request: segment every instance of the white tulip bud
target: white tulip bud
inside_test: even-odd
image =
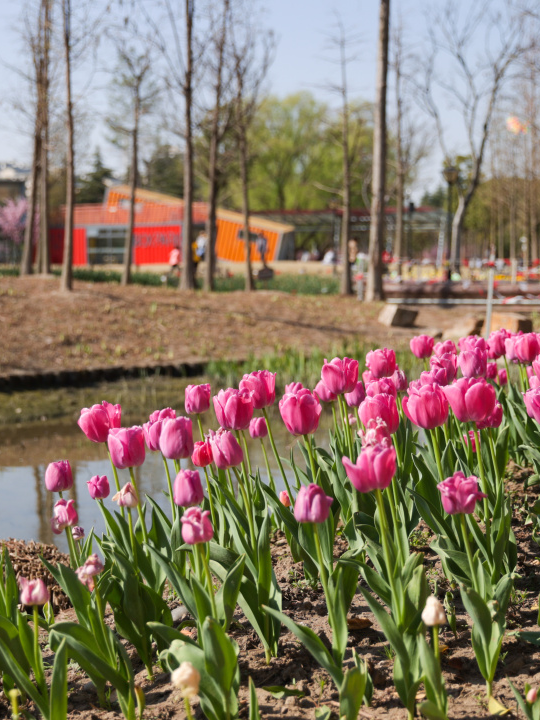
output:
[[[174,670],[171,676],[171,681],[174,686],[180,690],[184,698],[190,698],[198,695],[200,682],[200,674],[196,668],[189,662],[182,662],[178,668]]]
[[[431,596],[427,598],[426,604],[421,616],[423,623],[429,627],[443,625],[447,623],[447,618],[443,606],[435,596]]]

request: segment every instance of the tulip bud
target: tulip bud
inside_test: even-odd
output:
[[[388,377],[392,376],[396,368],[396,360],[395,351],[387,348],[386,348],[369,351],[366,356],[366,364],[370,371],[376,379],[383,377]]]
[[[49,601],[49,591],[42,579],[30,580],[21,576],[18,580],[18,583],[21,591],[20,594],[20,603],[25,606],[43,605]]]
[[[347,457],[341,458],[348,477],[354,487],[361,493],[366,493],[377,489],[381,490],[389,486],[396,472],[396,452],[394,447],[381,445],[363,447],[355,464]]]
[[[105,476],[99,476],[95,475],[87,483],[89,493],[92,499],[103,499],[108,497],[110,493],[110,488],[108,478]]]
[[[381,378],[371,382],[366,385],[366,396],[373,397],[380,394],[388,394],[397,399],[397,390],[391,378]]]
[[[434,343],[434,338],[427,335],[420,335],[412,338],[410,341],[410,348],[413,355],[420,359],[428,358],[432,354]]]
[[[321,379],[315,387],[313,391],[317,396],[321,402],[332,402],[337,399],[337,395],[330,390]]]
[[[207,412],[210,406],[211,388],[210,384],[201,384],[199,385],[187,385],[185,392],[185,407],[187,415],[200,414]]]
[[[536,688],[532,688],[527,692],[526,699],[527,703],[532,704],[536,702],[538,692]]]
[[[88,557],[83,565],[76,569],[76,573],[81,583],[87,586],[90,591],[93,591],[94,587],[94,577],[102,572],[104,568],[104,566],[97,554],[93,554]]]
[[[163,420],[159,443],[159,447],[164,457],[177,460],[191,457],[194,447],[192,429],[192,419],[185,417],[179,417],[172,419],[167,419]]]
[[[315,433],[318,428],[322,407],[317,396],[304,387],[296,393],[286,393],[279,402],[279,409],[282,418],[288,431],[293,435],[297,436]]]
[[[453,354],[457,354],[456,344],[451,340],[445,340],[447,341],[435,343],[433,351],[437,358],[444,354],[452,353]]]
[[[251,392],[243,390],[242,391],[232,388],[220,391],[213,399],[215,413],[220,426],[227,430],[243,430],[248,428],[250,421],[253,416],[254,406]]]
[[[432,595],[427,598],[425,607],[421,615],[422,620],[427,627],[439,626],[447,623],[447,618],[443,606],[438,599]]]
[[[173,489],[173,498],[175,504],[184,507],[188,507],[198,505],[204,500],[204,494],[200,478],[198,471],[184,470],[180,470],[175,479]]]
[[[129,428],[112,428],[109,432],[107,442],[112,461],[115,467],[119,469],[123,469],[143,465],[145,458],[145,449],[143,428],[139,426],[134,426]]]
[[[296,499],[294,510],[294,515],[297,522],[304,523],[324,523],[329,516],[330,508],[333,502],[333,498],[326,495],[324,491],[319,485],[313,483],[307,486],[302,486]]]
[[[108,413],[105,407],[99,403],[89,408],[82,408],[78,423],[79,426],[89,440],[96,443],[106,442],[110,426]]]
[[[280,492],[279,497],[280,502],[286,507],[290,507],[291,505],[291,501],[288,492],[284,490]]]
[[[213,457],[211,445],[209,441],[198,441],[194,443],[194,449],[191,458],[194,465],[198,467],[205,467],[212,463]]]
[[[440,386],[436,384],[424,385],[418,388],[410,385],[408,395],[403,398],[402,404],[405,415],[410,419],[413,424],[425,429],[433,429],[444,424],[448,417],[449,404],[447,399]]]
[[[249,427],[249,433],[251,438],[254,439],[267,437],[268,433],[268,429],[265,417],[258,417],[251,419]]]
[[[335,357],[329,363],[325,358],[321,373],[321,380],[333,395],[338,395],[352,392],[355,388],[358,381],[358,371],[359,373],[358,361],[347,357],[342,359]]]
[[[372,397],[367,396],[361,404],[359,408],[359,416],[364,426],[368,427],[369,421],[373,419],[381,418],[386,424],[391,435],[396,432],[399,426],[399,416],[396,399],[392,396],[387,394],[379,394]]]
[[[128,482],[122,487],[120,491],[115,494],[112,498],[112,500],[118,503],[119,507],[127,507],[131,509],[137,507],[138,503],[138,497],[135,489],[131,482]]]
[[[210,431],[209,441],[211,448],[213,461],[218,469],[226,469],[231,467],[240,465],[243,460],[243,452],[237,440],[231,432],[221,428],[216,432]]]
[[[83,530],[85,529],[80,526],[74,526],[72,529],[72,535],[74,540],[77,541],[83,540],[85,536],[85,531]]]
[[[71,499],[67,501],[64,499],[60,499],[55,505],[53,511],[53,516],[51,519],[51,528],[54,534],[61,534],[65,528],[72,527],[78,523],[78,515],[75,506],[75,501]]]
[[[191,663],[186,661],[181,663],[179,667],[175,669],[171,675],[171,683],[180,690],[183,698],[191,698],[198,695],[201,677],[199,672]]]
[[[210,511],[203,511],[198,507],[190,507],[183,515],[181,519],[182,527],[182,537],[185,543],[192,545],[207,542],[211,540],[214,533],[210,518]]]
[[[438,484],[437,487],[441,493],[441,499],[444,510],[449,514],[473,514],[477,501],[488,496],[478,490],[478,480],[475,476],[465,477],[462,471],[457,471],[453,476]]]
[[[275,401],[275,383],[276,373],[272,373],[267,370],[253,372],[249,374],[245,374],[239,384],[239,390],[251,393],[252,400],[254,409],[261,409],[272,405]]]
[[[344,395],[346,402],[349,407],[358,407],[362,403],[366,396],[364,385],[361,381],[357,381],[355,388],[351,392]]]
[[[45,474],[45,487],[51,492],[62,492],[71,489],[73,482],[72,473],[69,461],[63,460],[64,461],[53,462],[48,465]]]

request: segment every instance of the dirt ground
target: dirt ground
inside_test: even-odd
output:
[[[293,295],[274,291],[240,292],[205,294],[201,292],[180,293],[174,289],[75,282],[73,293],[60,293],[58,278],[31,277],[0,277],[0,332],[2,339],[0,373],[66,370],[124,365],[144,365],[201,361],[212,359],[240,359],[283,351],[290,347],[302,348],[307,351],[314,346],[328,353],[344,341],[360,339],[397,348],[407,345],[412,333],[444,331],[467,313],[482,314],[480,309],[420,307],[415,328],[387,328],[376,321],[382,307],[380,303],[359,303],[354,297]]]

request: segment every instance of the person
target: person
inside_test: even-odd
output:
[[[170,253],[168,263],[170,267],[169,273],[169,277],[175,274],[180,275],[180,263],[181,255],[180,251],[178,247],[173,247]]]
[[[198,235],[196,240],[197,252],[200,261],[204,261],[205,257],[206,250],[207,244],[207,235],[205,231],[201,230]]]
[[[358,242],[354,238],[350,238],[348,242],[348,257],[349,265],[352,267],[356,262],[359,249],[358,246]]]
[[[191,246],[192,250],[193,271],[194,279],[197,274],[197,269],[200,262],[202,258],[199,253],[199,244],[198,238],[193,241]]]
[[[267,241],[266,237],[262,233],[258,233],[256,239],[256,247],[259,254],[264,267],[266,267],[266,263]]]

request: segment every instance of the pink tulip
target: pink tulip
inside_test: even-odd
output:
[[[91,593],[94,589],[95,584],[94,581],[94,577],[102,572],[104,568],[104,566],[97,554],[90,555],[82,566],[76,569],[76,573],[80,582],[88,588]]]
[[[126,507],[130,509],[137,508],[139,501],[137,493],[131,482],[127,482],[112,498],[112,501],[117,502],[119,507]]]
[[[357,420],[355,416],[351,413],[348,413],[347,417],[348,421],[348,423],[351,427],[357,424]]]
[[[399,415],[395,398],[387,394],[380,394],[373,397],[367,396],[359,408],[359,415],[363,425],[367,427],[370,420],[380,418],[385,422],[391,434],[397,431],[399,424]]]
[[[184,470],[180,470],[175,479],[173,489],[173,500],[176,505],[184,507],[189,507],[201,504],[204,498],[204,494],[200,478],[198,471]]]
[[[42,579],[30,580],[22,576],[18,578],[18,582],[20,590],[20,603],[24,606],[34,606],[46,604],[49,600],[49,590]]]
[[[324,491],[319,485],[313,483],[307,486],[302,486],[297,496],[294,508],[294,516],[298,523],[324,523],[329,516],[330,508],[333,502],[333,498],[326,495]]]
[[[444,424],[448,417],[448,401],[443,391],[440,386],[436,384],[424,385],[418,388],[413,387],[409,389],[409,395],[404,397],[402,401],[403,411],[413,424],[425,429],[433,429]]]
[[[540,356],[537,356],[532,362],[532,369],[535,375],[540,378]]]
[[[458,364],[464,377],[469,378],[476,378],[485,377],[487,370],[487,352],[479,348],[475,348],[470,350],[465,350],[460,353],[458,357]]]
[[[291,505],[291,501],[287,491],[286,492],[285,490],[280,492],[279,497],[280,502],[286,507],[290,507]]]
[[[434,352],[435,356],[439,357],[445,354],[457,354],[457,349],[455,343],[451,340],[447,340],[445,341],[436,343],[434,346]]]
[[[530,704],[534,704],[537,700],[538,692],[536,688],[530,688],[526,695],[526,702]]]
[[[149,417],[149,422],[153,423],[167,419],[173,419],[177,417],[176,412],[173,408],[168,407],[163,409],[152,412]]]
[[[441,493],[441,498],[444,510],[449,514],[470,514],[474,513],[476,502],[488,496],[478,490],[478,479],[474,476],[466,477],[460,470],[453,475],[437,485]]]
[[[477,335],[469,335],[469,336],[462,338],[458,341],[458,345],[461,351],[470,351],[474,350],[479,349],[487,353],[488,349],[488,345],[484,338]]]
[[[473,430],[471,430],[467,433],[463,433],[463,437],[466,446],[470,441],[472,452],[475,453],[476,451],[476,442],[475,435]]]
[[[429,372],[425,371],[421,372],[418,381],[411,381],[410,387],[421,387],[425,385],[431,385],[435,384],[441,386],[447,385],[447,375],[445,370],[441,368],[433,369]]]
[[[51,526],[53,533],[58,535],[62,533],[65,528],[77,525],[78,521],[78,515],[75,506],[75,501],[71,499],[67,501],[64,499],[59,499],[55,505],[53,511],[53,516],[51,519]]]
[[[251,419],[249,427],[249,434],[252,439],[263,438],[268,435],[268,429],[265,417],[258,417]]]
[[[540,387],[540,378],[539,378],[535,375],[533,375],[533,376],[529,378],[529,388],[531,389],[535,389]]]
[[[190,507],[183,515],[181,519],[182,527],[182,537],[185,543],[192,545],[207,542],[211,540],[214,533],[210,518],[210,511],[202,511],[197,507]]]
[[[167,419],[163,421],[159,442],[159,448],[165,458],[176,460],[190,458],[194,448],[192,429],[192,419],[185,417],[178,417],[173,419]]]
[[[381,490],[389,486],[396,472],[396,452],[394,447],[381,445],[369,445],[363,447],[355,464],[347,457],[341,458],[347,475],[353,486],[361,493],[366,493],[377,489]]]
[[[358,381],[354,389],[349,393],[345,393],[344,397],[346,402],[349,407],[358,407],[365,398],[366,394],[364,386],[362,382]]]
[[[337,395],[329,390],[322,380],[320,380],[315,387],[313,391],[317,396],[321,402],[332,402],[337,399]]]
[[[518,338],[516,334],[515,336],[511,336],[506,338],[504,343],[505,345],[505,353],[506,359],[510,362],[518,362],[518,360],[515,349],[515,345]]]
[[[72,536],[74,540],[79,541],[83,540],[85,536],[85,532],[83,527],[79,526],[73,526],[72,529]]]
[[[162,410],[154,411],[149,417],[149,422],[143,424],[143,432],[147,447],[151,451],[159,451],[159,445],[163,421],[166,419],[176,419],[176,412],[170,408],[166,408]]]
[[[121,419],[122,409],[120,404],[116,404],[114,405],[103,400],[102,405],[106,410],[109,417],[109,429],[114,428],[121,428]]]
[[[536,357],[540,351],[540,347],[536,333],[526,333],[516,338],[514,348],[517,359],[522,363],[531,363]]]
[[[412,338],[410,341],[410,348],[413,355],[420,359],[428,358],[432,354],[434,343],[434,338],[427,335],[420,335]]]
[[[377,379],[373,373],[369,370],[365,370],[362,374],[362,380],[365,386],[370,383],[375,381]]]
[[[318,427],[322,408],[319,400],[316,395],[310,392],[306,387],[295,393],[288,393],[283,396],[279,403],[279,409],[282,418],[288,431],[292,434],[296,436],[315,433]]]
[[[536,388],[532,388],[526,392],[525,392],[523,396],[527,414],[533,419],[540,424],[540,389]]]
[[[490,359],[497,359],[505,355],[505,340],[510,336],[507,330],[501,329],[490,333],[487,343],[488,343],[488,355]]]
[[[453,382],[457,374],[457,355],[454,353],[443,353],[430,359],[430,365],[431,371],[435,371],[437,375],[437,382],[441,385],[447,385]],[[444,375],[440,372],[444,370]]]
[[[108,478],[105,476],[100,476],[96,475],[91,478],[87,483],[89,493],[92,499],[103,499],[108,497],[110,493],[110,490]]]
[[[387,394],[397,398],[397,391],[395,386],[392,380],[389,376],[388,378],[383,378],[374,381],[366,385],[366,395],[370,397],[381,394]]]
[[[366,364],[370,371],[376,379],[383,377],[390,377],[394,372],[396,368],[396,360],[395,351],[387,348],[386,348],[369,351],[366,356]]]
[[[242,391],[232,388],[220,391],[213,399],[214,408],[217,419],[221,427],[227,430],[244,430],[248,428],[250,421],[253,416],[254,407],[251,392]]]
[[[502,405],[497,401],[491,414],[483,420],[478,422],[477,425],[478,429],[491,428],[497,428],[501,425],[503,417],[503,410]]]
[[[275,389],[275,383],[276,373],[272,373],[266,369],[261,371],[257,371],[244,375],[239,385],[239,391],[251,392],[254,409],[261,409],[272,405],[275,401],[276,394]]]
[[[365,431],[359,431],[358,434],[361,438],[363,447],[370,445],[382,445],[388,448],[391,444],[391,435],[385,422],[380,417],[376,419],[370,419],[367,424]]]
[[[117,469],[124,469],[130,467],[136,467],[142,465],[145,459],[145,447],[143,429],[141,426],[135,426],[128,428],[114,428],[109,431],[108,440],[108,448],[111,456],[112,462]]]
[[[286,385],[285,384],[284,394],[292,393],[295,394],[304,387],[302,383],[298,382],[292,382]]]
[[[48,465],[45,474],[45,487],[51,492],[62,492],[71,489],[73,485],[73,480],[72,473],[69,461],[63,460],[64,461],[53,462]]]
[[[391,377],[391,379],[395,387],[397,392],[404,392],[407,388],[408,382],[407,384],[407,379],[406,375],[404,371],[397,367],[396,369]]]
[[[500,369],[498,373],[498,384],[501,386],[506,385],[508,382],[507,372],[506,369]]]
[[[495,362],[488,362],[487,365],[486,378],[491,380],[495,380],[497,377],[498,370],[497,363]]]
[[[216,432],[210,431],[209,441],[211,446],[213,459],[218,469],[226,469],[231,467],[240,465],[243,460],[243,452],[237,440],[231,432],[221,428]]]
[[[442,389],[457,419],[462,422],[478,422],[483,420],[493,412],[496,401],[496,394],[493,386],[483,379],[475,379],[463,378],[456,381],[451,385],[447,386]]]
[[[194,443],[194,449],[191,458],[194,465],[198,467],[205,467],[209,465],[213,462],[213,458],[211,445],[209,441],[199,441]]]
[[[197,414],[201,414],[209,410],[211,395],[211,385],[206,383],[207,384],[192,385],[188,385],[185,390],[185,410],[188,415]]]
[[[101,404],[96,404],[89,408],[83,408],[79,417],[78,424],[88,439],[96,443],[106,442],[110,426],[109,415],[106,408]]]
[[[325,358],[321,373],[321,377],[322,381],[332,394],[338,395],[352,392],[355,388],[358,381],[358,361],[347,357],[342,359],[335,357],[329,363]]]

